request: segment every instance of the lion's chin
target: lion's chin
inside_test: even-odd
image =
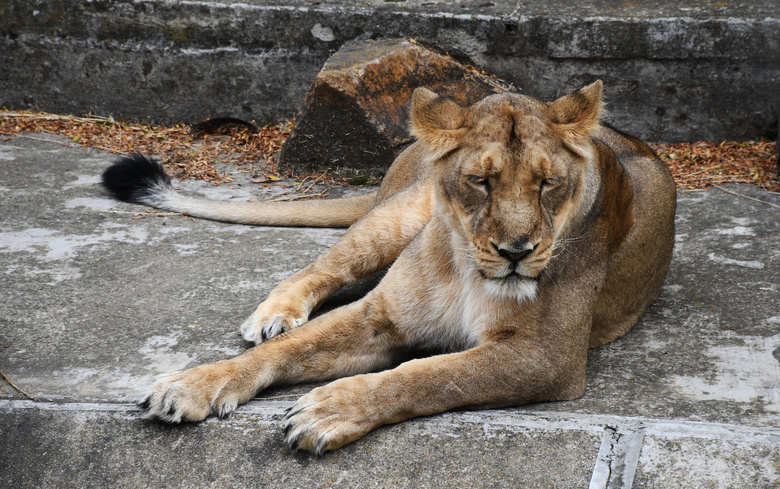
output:
[[[487,291],[491,296],[502,299],[512,300],[517,302],[532,301],[536,297],[537,289],[537,280],[515,274],[513,274],[500,278],[486,278],[483,282]]]

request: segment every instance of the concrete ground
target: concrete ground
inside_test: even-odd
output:
[[[500,410],[452,412],[381,428],[355,443],[318,459],[284,451],[279,423],[283,410],[313,386],[303,385],[263,392],[229,419],[173,426],[141,420],[133,403],[158,374],[236,355],[248,347],[236,328],[276,283],[312,260],[341,237],[343,230],[265,228],[225,224],[167,214],[148,214],[146,207],[117,203],[106,196],[97,182],[114,155],[70,145],[66,140],[45,135],[28,135],[0,141],[0,369],[25,395],[0,378],[0,488],[268,487],[273,488],[355,487],[422,488],[466,487],[655,488],[780,488],[780,225],[780,197],[743,184],[678,195],[676,251],[662,295],[626,337],[590,352],[588,388],[583,399]],[[181,188],[217,199],[263,197],[242,173],[229,169],[236,180],[227,187],[186,180]]]

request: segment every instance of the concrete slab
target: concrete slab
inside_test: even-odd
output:
[[[780,309],[780,209],[752,198],[780,206],[780,197],[743,184],[679,195],[675,256],[662,295],[628,336],[590,352],[587,395],[577,401],[538,404],[514,409],[449,413],[386,427],[320,460],[284,453],[278,424],[282,411],[312,385],[278,388],[262,393],[230,419],[173,427],[139,420],[132,402],[157,374],[231,356],[247,348],[236,328],[275,283],[307,264],[342,235],[340,230],[264,228],[224,224],[165,214],[132,219],[147,209],[110,200],[97,185],[100,173],[115,157],[42,134],[0,141],[0,287],[0,370],[38,402],[28,400],[3,380],[0,389],[0,487],[369,487],[726,487],[777,487],[780,483]],[[235,171],[230,187],[183,181],[184,190],[218,198],[261,196],[262,191]]]
[[[282,417],[282,409],[242,412],[228,423],[215,421],[175,428],[161,426],[140,421],[129,412],[83,409],[38,412],[19,408],[8,414],[2,414],[3,434],[11,438],[41,440],[46,443],[16,448],[6,459],[14,462],[10,479],[0,481],[12,483],[6,487],[23,487],[24,483],[36,487],[127,487],[266,487],[270,488],[361,487],[415,488],[511,487],[587,487],[601,435],[595,430],[576,430],[551,424],[541,431],[521,425],[490,425],[450,415],[381,429],[367,439],[322,459],[289,455],[283,449],[276,422]],[[39,464],[42,451],[57,463]]]

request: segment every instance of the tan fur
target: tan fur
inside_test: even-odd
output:
[[[669,172],[645,144],[599,124],[602,88],[600,82],[550,103],[518,95],[495,95],[465,109],[422,88],[415,92],[410,119],[418,141],[399,157],[390,170],[371,210],[350,228],[342,240],[310,266],[279,285],[242,328],[247,338],[262,343],[235,358],[171,374],[153,384],[142,404],[148,416],[175,422],[228,414],[259,391],[273,384],[338,379],[303,396],[285,418],[285,438],[290,448],[323,453],[355,440],[381,425],[458,408],[484,408],[576,398],[584,393],[587,349],[624,335],[658,294],[671,258],[676,191]],[[304,323],[329,294],[394,261],[381,283],[361,300]],[[439,348],[449,353],[405,362],[384,372],[412,349]]]

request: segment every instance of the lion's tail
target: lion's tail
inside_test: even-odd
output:
[[[347,227],[357,221],[375,205],[376,193],[341,199],[309,200],[290,202],[263,202],[257,203],[216,201],[208,199],[188,197],[177,192],[173,187],[170,179],[157,162],[138,154],[122,158],[105,170],[102,177],[102,184],[112,196],[124,202],[144,204],[197,217],[221,221],[257,225],[281,226]]]

